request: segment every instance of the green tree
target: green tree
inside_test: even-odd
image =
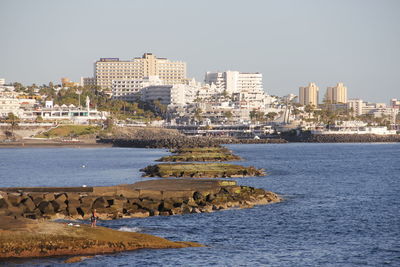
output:
[[[275,118],[278,114],[275,112],[270,112],[265,115],[267,120],[271,121],[275,119]]]
[[[19,120],[18,116],[17,116],[11,112],[10,112],[6,118],[6,120],[9,124],[10,122],[11,130],[11,135],[13,139],[15,138],[14,131],[14,130],[18,125]]]
[[[229,121],[232,119],[233,115],[231,111],[226,111],[225,110],[224,115],[228,120]]]
[[[202,121],[202,112],[203,112],[200,108],[196,108],[195,113],[194,111],[194,116],[195,120],[199,122]]]

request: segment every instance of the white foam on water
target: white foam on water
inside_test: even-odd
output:
[[[121,231],[130,232],[140,232],[141,230],[141,228],[137,227],[129,227],[123,226],[125,227],[121,227],[117,230]]]

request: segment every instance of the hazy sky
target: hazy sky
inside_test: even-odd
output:
[[[0,0],[0,77],[13,82],[46,84],[50,81],[59,83],[61,77],[69,77],[77,82],[81,76],[93,76],[93,62],[102,57],[116,57],[127,59],[140,56],[145,52],[152,52],[158,56],[187,62],[188,76],[202,81],[206,71],[238,70],[244,72],[263,72],[265,92],[273,95],[298,94],[298,88],[312,81],[317,83],[323,96],[327,87],[343,81],[348,88],[348,97],[387,103],[391,97],[400,98],[400,0],[291,0],[261,1],[208,0],[196,1],[180,0],[139,1],[131,0],[70,0],[66,1],[46,0],[25,1],[13,0]]]

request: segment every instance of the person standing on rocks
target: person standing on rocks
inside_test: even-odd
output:
[[[91,221],[91,227],[96,227],[96,225],[98,217],[96,211],[96,210],[95,208],[92,212],[92,215],[90,219]]]

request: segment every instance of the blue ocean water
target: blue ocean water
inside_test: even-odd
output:
[[[285,202],[246,209],[228,210],[212,213],[104,221],[98,224],[109,227],[152,234],[175,240],[196,241],[208,246],[201,248],[154,250],[149,249],[97,256],[71,266],[286,266],[400,266],[400,144],[269,144],[265,145],[230,145],[229,148],[247,160],[239,163],[266,169],[268,176],[235,179],[241,184],[263,188],[281,194]],[[0,186],[56,186],[109,185],[141,181],[139,169],[167,154],[166,150],[133,149],[125,148],[88,148],[82,149],[54,148],[36,149],[0,149]],[[49,266],[61,264],[65,258],[49,258],[7,262],[8,265],[28,265]]]

